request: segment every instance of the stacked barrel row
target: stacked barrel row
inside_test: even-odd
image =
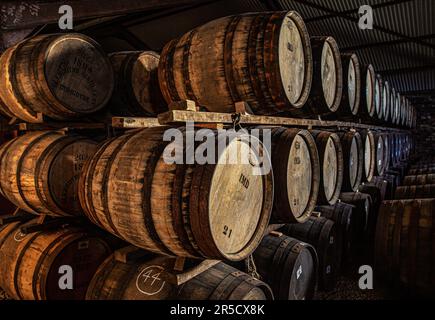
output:
[[[25,40],[6,50],[0,57],[0,112],[7,117],[20,119],[29,122],[39,122],[47,117],[57,120],[68,120],[80,118],[104,121],[111,115],[132,116],[154,116],[168,110],[168,104],[182,100],[194,100],[199,109],[217,112],[235,112],[235,102],[246,101],[255,114],[327,119],[391,125],[410,128],[416,125],[416,111],[409,101],[376,73],[373,65],[361,63],[355,53],[341,53],[333,37],[309,36],[305,24],[297,12],[255,13],[226,17],[209,22],[169,42],[160,54],[148,51],[115,52],[107,56],[95,41],[81,34],[39,35]]]
[[[376,268],[379,273],[380,281],[387,284],[401,294],[406,295],[410,294],[416,297],[433,297],[435,285],[434,241],[435,237],[435,173],[435,158],[429,154],[431,150],[426,150],[427,155],[417,155],[420,159],[409,166],[401,186],[397,187],[394,200],[383,202],[379,214],[376,236],[375,258]]]

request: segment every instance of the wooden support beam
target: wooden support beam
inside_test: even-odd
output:
[[[106,0],[102,2],[97,1],[81,0],[66,1],[52,0],[39,1],[35,0],[30,0],[26,1],[4,1],[0,6],[0,30],[15,30],[32,28],[39,25],[57,23],[61,15],[59,13],[59,7],[63,5],[69,5],[72,7],[74,20],[88,19],[107,16],[120,15],[156,9],[174,7],[187,4],[194,4],[204,2],[207,0],[125,0]]]
[[[103,123],[95,123],[89,122],[91,123],[59,122],[47,122],[45,123],[18,123],[16,129],[20,131],[30,131],[53,130],[63,130],[67,131],[72,130],[83,130],[104,129],[108,126]]]
[[[129,129],[140,128],[144,128],[160,126],[160,124],[157,118],[137,117],[113,117],[112,120],[112,126],[115,128],[122,128]]]

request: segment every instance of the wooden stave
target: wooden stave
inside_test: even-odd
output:
[[[256,264],[257,270],[266,283],[269,283],[274,293],[275,300],[312,300],[316,284],[318,268],[318,260],[316,251],[313,246],[295,239],[285,236],[277,236],[266,235],[257,249],[253,252],[253,257]],[[294,290],[298,289],[296,283],[300,281],[294,271],[297,269],[296,262],[298,262],[298,258],[302,251],[307,251],[311,256],[314,270],[314,274],[309,277],[314,277],[311,282],[306,285],[301,292],[296,293]],[[306,268],[305,267],[303,273],[305,277]]]
[[[150,51],[123,51],[109,54],[109,58],[113,66],[116,78],[115,83],[115,88],[110,101],[110,109],[113,114],[119,116],[155,116],[168,110],[166,103],[161,93],[158,82],[157,67],[160,56],[156,52]],[[152,60],[153,59],[157,61],[155,69],[147,69],[143,68],[141,73],[147,75],[147,81],[143,84],[148,90],[140,97],[144,100],[144,104],[139,101],[134,89],[132,80],[135,65],[141,57],[147,57]],[[123,107],[122,111],[119,106]]]
[[[423,175],[405,176],[402,184],[406,186],[409,185],[417,185],[434,184],[435,182],[435,174],[421,174]]]
[[[36,131],[14,139],[8,144],[3,146],[0,155],[1,171],[0,192],[13,203],[18,207],[22,208],[28,212],[38,215],[42,214],[46,214],[54,216],[79,216],[83,214],[78,202],[76,208],[68,207],[52,193],[52,184],[50,180],[51,165],[56,159],[63,149],[77,142],[83,141],[90,145],[95,143],[87,138],[73,135],[67,136],[52,131],[42,132]],[[6,177],[16,176],[9,184],[3,185],[2,183]],[[13,157],[19,156],[15,161],[7,161],[11,158],[4,158],[8,153]],[[33,158],[39,159],[34,163],[31,159]],[[12,164],[11,168],[7,167]]]
[[[237,16],[226,17],[219,20],[230,29],[229,36],[237,36],[234,31],[239,23],[246,23],[246,19],[252,19],[250,30],[258,35],[252,34],[246,39],[247,45],[244,55],[253,50],[249,46],[258,36],[259,42],[264,44],[255,51],[250,53],[250,61],[246,61],[246,69],[250,70],[245,84],[240,83],[236,86],[242,86],[248,95],[234,88],[227,88],[225,79],[221,78],[219,82],[223,88],[220,93],[208,106],[209,111],[230,112],[234,111],[234,103],[242,100],[248,102],[256,114],[271,114],[281,111],[295,112],[305,104],[311,87],[312,69],[311,49],[307,31],[302,19],[296,12],[277,12],[275,13],[245,14]],[[280,82],[277,76],[276,68],[280,68],[277,63],[265,63],[257,66],[257,60],[261,61],[270,56],[265,53],[272,52],[270,58],[276,57],[276,52],[271,51],[279,37],[275,35],[278,25],[287,15],[299,30],[304,49],[305,67],[306,72],[302,92],[297,102],[290,104],[283,96],[282,88],[277,88],[272,84]],[[199,106],[207,107],[207,103],[202,102],[196,97],[191,94],[179,94],[186,89],[174,90],[174,82],[170,75],[178,68],[173,68],[172,57],[175,43],[182,41],[183,37],[169,44],[163,49],[161,62],[159,68],[159,81],[164,97],[168,103],[183,99],[195,100]],[[233,58],[230,53],[219,55],[227,59],[222,65],[222,70],[226,69],[229,77],[232,72],[230,67]],[[189,33],[201,33],[207,26],[220,21],[215,20],[192,31]],[[228,40],[224,39],[220,41],[229,47]],[[266,80],[264,72],[270,73]],[[263,70],[263,65],[272,70]],[[217,36],[225,38],[224,33]],[[233,82],[235,77],[231,78],[229,82]]]
[[[343,82],[343,72],[341,58],[337,43],[333,37],[327,36],[310,36],[313,61],[313,80],[309,97],[305,106],[311,110],[311,116],[317,117],[318,116],[327,116],[335,113],[338,109],[342,100]],[[324,91],[322,77],[322,67],[323,49],[325,45],[329,45],[332,51],[335,65],[336,79],[335,93],[332,105],[329,107],[324,95]]]
[[[158,233],[151,221],[150,212],[148,208],[148,223],[146,223],[146,229],[141,229],[138,235],[138,240],[134,240],[131,234],[119,230],[119,223],[114,229],[113,220],[108,213],[105,218],[101,216],[101,213],[106,211],[99,209],[99,212],[89,212],[89,208],[96,204],[87,198],[91,194],[96,194],[96,191],[90,192],[90,188],[82,185],[89,179],[89,170],[82,176],[81,183],[81,188],[88,188],[87,192],[81,192],[82,196],[81,201],[86,213],[94,223],[123,239],[140,247],[144,247],[148,250],[162,254],[171,255],[175,253],[178,255],[201,257],[205,255],[213,257],[224,257],[230,260],[240,260],[245,258],[248,253],[252,252],[259,243],[268,223],[272,207],[273,188],[272,185],[272,173],[268,174],[263,182],[265,193],[261,214],[261,218],[258,223],[256,231],[243,250],[236,254],[225,254],[218,249],[215,243],[203,243],[210,240],[211,234],[199,235],[199,231],[209,230],[207,224],[201,216],[204,216],[204,210],[208,210],[208,205],[200,202],[209,197],[203,194],[199,195],[200,187],[207,190],[207,182],[200,180],[204,177],[209,177],[213,172],[213,165],[195,166],[189,165],[185,165],[183,169],[177,168],[177,172],[175,184],[183,183],[184,175],[184,170],[190,170],[189,176],[191,180],[189,190],[192,190],[189,208],[181,208],[179,202],[178,195],[173,195],[172,201],[174,206],[178,206],[178,210],[182,210],[184,216],[191,214],[189,220],[184,225],[185,230],[177,230],[171,231],[171,234],[176,234],[183,239],[189,238],[190,243],[182,244],[182,248],[183,252],[174,252],[173,248],[169,251],[168,242],[163,243],[161,238],[163,233]],[[157,141],[161,143],[161,136],[157,135],[163,132],[164,128],[151,128],[146,132],[142,131],[141,136],[134,138],[136,134],[126,138],[125,144],[130,143],[134,148],[134,141],[128,141],[135,139],[145,139],[144,134],[150,135],[149,131],[156,133]],[[108,223],[101,224],[101,218],[107,219],[108,216],[112,221],[112,228],[107,227]],[[119,147],[118,153],[122,152],[126,154],[126,145]],[[166,144],[156,145],[162,152]],[[175,219],[183,219],[180,213],[172,212],[173,215],[180,215]],[[156,219],[156,212],[152,211],[152,220]],[[180,232],[186,232],[189,234],[183,237]],[[115,154],[115,163],[120,156]],[[91,182],[87,182],[88,186],[93,184]],[[107,182],[107,184],[114,184],[114,182]],[[161,153],[156,152],[160,158]],[[160,161],[157,157],[154,161]],[[100,160],[96,157],[95,162]],[[149,209],[149,204],[145,204]],[[104,151],[100,156],[104,155]]]
[[[416,200],[402,200],[384,201],[380,210],[377,224],[375,254],[375,266],[378,277],[383,282],[391,285],[401,293],[431,297],[434,292],[434,288],[433,283],[435,283],[434,274],[424,270],[418,270],[418,259],[425,262],[420,262],[420,266],[426,266],[429,270],[433,269],[433,261],[428,250],[418,250],[424,238],[428,246],[428,238],[434,239],[434,227],[433,219],[435,199],[418,199]],[[426,237],[419,236],[420,230],[429,225],[430,220],[432,228],[426,228]],[[404,229],[408,230],[407,234],[402,233]],[[406,257],[404,262],[400,261],[402,257]],[[432,258],[434,247],[432,244]],[[406,241],[401,241],[402,238],[406,238]],[[434,242],[429,239],[429,243]],[[419,253],[423,255],[418,257]],[[407,252],[406,256],[403,251]]]
[[[274,182],[275,186],[274,199],[273,218],[275,222],[292,223],[290,222],[301,223],[308,220],[316,204],[319,192],[320,174],[320,170],[319,157],[315,141],[309,131],[298,129],[279,129],[272,129],[273,134],[272,139],[275,144],[272,145],[272,165],[274,169]],[[309,147],[312,169],[311,190],[309,199],[305,209],[298,217],[293,214],[289,215],[292,211],[288,197],[287,183],[288,169],[286,165],[284,169],[282,164],[287,164],[292,142],[297,135],[302,136]]]
[[[1,72],[4,74],[25,74],[24,80],[19,80],[14,76],[12,77],[8,76],[0,77],[0,87],[6,88],[10,84],[10,88],[4,91],[0,92],[4,103],[7,104],[10,111],[15,116],[29,122],[40,122],[38,112],[57,120],[68,120],[72,118],[82,117],[95,112],[103,108],[109,100],[113,89],[113,71],[109,61],[99,44],[92,39],[82,34],[74,33],[65,35],[59,34],[38,35],[32,38],[26,39],[14,46],[9,48],[5,54],[1,56],[0,60],[6,71]],[[109,85],[105,97],[98,105],[91,109],[79,110],[71,105],[67,105],[56,98],[47,82],[45,71],[45,60],[49,51],[56,42],[60,42],[69,39],[78,39],[91,45],[100,56],[102,62],[106,65],[108,76],[105,80]],[[33,73],[27,75],[27,70],[33,70]],[[23,58],[18,57],[21,51]],[[32,59],[27,58],[30,54]]]
[[[324,178],[322,170],[320,176],[320,184],[318,197],[317,204],[327,204],[332,205],[336,203],[339,197],[343,181],[343,153],[340,139],[336,133],[326,131],[310,130],[310,132],[313,136],[316,142],[317,147],[319,154],[319,160],[320,168],[324,168],[324,156],[326,145],[331,138],[332,140],[336,151],[337,161],[336,183],[332,194],[329,200],[324,188]]]
[[[341,191],[357,191],[358,187],[361,185],[363,172],[364,170],[363,164],[364,160],[362,139],[360,134],[358,132],[349,131],[345,132],[337,132],[340,138],[341,143],[343,152],[343,182],[342,186]],[[356,141],[357,149],[358,153],[357,160],[357,173],[355,182],[351,182],[350,173],[350,165],[349,161],[351,152],[352,144],[353,141]]]
[[[435,184],[429,184],[425,185],[417,185],[399,186],[395,191],[395,200],[406,199],[414,199],[431,198],[435,198]]]
[[[83,300],[87,287],[93,275],[93,270],[96,270],[99,265],[112,251],[108,243],[96,233],[85,228],[70,226],[66,225],[59,229],[43,231],[25,235],[19,230],[28,224],[34,224],[36,220],[32,220],[25,223],[19,222],[10,223],[0,231],[0,255],[2,259],[1,269],[3,276],[0,280],[2,287],[12,298],[20,300]],[[60,290],[58,282],[59,275],[58,270],[54,270],[54,265],[58,264],[58,259],[73,245],[77,245],[76,253],[80,255],[68,258],[67,262],[80,277],[74,279],[74,290]],[[84,268],[79,265],[75,259],[82,258],[79,251],[89,248],[89,243],[99,247],[97,252],[95,247],[93,252],[84,256],[92,259]],[[57,293],[50,292],[51,288],[57,289]],[[83,283],[78,288],[77,280]],[[84,270],[87,274],[79,273]],[[63,297],[58,296],[63,293]]]
[[[130,261],[125,263],[119,261],[112,255],[103,262],[97,271],[91,282],[85,300],[175,300],[240,300],[250,297],[250,292],[254,290],[260,290],[262,295],[257,294],[257,298],[264,298],[268,300],[273,300],[273,296],[272,291],[268,285],[261,281],[253,278],[244,273],[230,266],[220,262],[179,286],[171,283],[165,280],[168,275],[175,264],[175,259],[166,257],[151,256]],[[160,291],[154,294],[148,293],[138,286],[134,280],[135,275],[138,280],[141,275],[140,271],[154,266],[159,268],[162,276],[161,280],[165,281],[162,286]],[[110,287],[107,283],[111,283]]]
[[[302,224],[287,224],[279,230],[287,235],[304,241],[314,246],[318,255],[319,263],[319,271],[318,290],[324,291],[328,291],[334,288],[337,278],[338,267],[341,263],[341,241],[338,241],[337,227],[333,221],[322,217],[311,217],[308,221]]]

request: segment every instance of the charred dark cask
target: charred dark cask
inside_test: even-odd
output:
[[[310,217],[309,220],[302,224],[288,224],[280,229],[280,231],[287,235],[308,243],[314,246],[317,252],[319,260],[319,276],[318,289],[327,291],[330,290],[335,286],[338,274],[339,267],[341,263],[342,242],[336,238],[341,236],[334,221],[321,217]]]
[[[414,298],[418,295],[423,295],[429,298],[435,294],[435,268],[433,239],[435,239],[434,217],[435,211],[435,199],[422,199],[420,200],[405,200],[385,201],[381,207],[377,223],[375,247],[375,266],[374,270],[380,281],[394,286],[394,288],[403,289],[407,294],[411,294]]]
[[[273,300],[273,293],[268,285],[222,262],[216,264],[179,286],[167,280],[174,271],[176,259],[162,256],[146,257],[126,262],[118,261],[114,254],[102,263],[89,286],[86,297],[87,300]]]
[[[161,93],[158,81],[158,73],[159,55],[151,51],[125,51],[123,52],[116,52],[109,55],[109,57],[114,69],[116,81],[115,89],[110,104],[111,113],[118,116],[154,116],[168,110],[167,105]]]
[[[414,185],[402,186],[398,187],[395,191],[395,199],[414,199],[431,198],[435,198],[435,184],[429,184],[425,185]]]
[[[403,181],[403,185],[418,185],[435,184],[435,174],[421,174],[423,175],[419,175],[405,176]]]
[[[99,110],[104,107],[111,97],[114,85],[113,70],[106,55],[100,46],[93,39],[81,34],[70,33],[66,34],[56,34],[40,35],[29,38],[6,50],[0,57],[0,108],[5,115],[18,118],[28,122],[39,122],[38,112],[57,120],[66,120],[73,118],[82,117]]]
[[[272,131],[272,164],[274,176],[274,206],[272,215],[274,222],[288,223],[295,222],[304,222],[309,218],[318,198],[320,179],[320,169],[318,152],[315,141],[309,131],[298,129],[273,128]]]
[[[317,255],[315,249],[311,245],[278,233],[277,235],[269,235],[265,236],[253,255],[257,270],[261,277],[261,279],[270,285],[273,291],[275,299],[284,300],[311,300],[313,296],[316,284],[318,267]]]

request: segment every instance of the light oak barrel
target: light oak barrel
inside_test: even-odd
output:
[[[273,300],[273,293],[268,285],[222,262],[218,263],[179,286],[167,280],[173,271],[176,259],[167,257],[158,256],[141,258],[124,263],[116,260],[113,255],[105,260],[96,273],[90,285],[85,300]]]
[[[299,240],[282,235],[278,236],[267,235],[253,254],[256,268],[261,277],[261,279],[270,285],[273,291],[275,299],[280,300],[312,300],[316,284],[318,268],[318,260],[316,251],[312,246]]]
[[[389,122],[391,117],[390,112],[390,98],[391,100],[390,93],[390,86],[388,81],[386,79],[384,82],[383,80],[382,99],[383,118],[384,122]]]
[[[248,145],[243,139],[234,138],[223,150],[219,157],[214,159],[216,164],[206,163],[179,164],[167,162],[172,151],[182,156],[187,153],[182,144],[175,142],[169,146],[169,141],[162,140],[167,127],[155,127],[122,136],[105,143],[88,163],[80,179],[80,188],[79,197],[86,214],[94,223],[133,245],[161,254],[196,257],[223,258],[230,260],[243,260],[257,247],[267,227],[271,215],[273,198],[273,177],[271,171],[263,175],[255,174],[255,164],[261,160],[265,162],[270,161],[267,152],[259,145],[259,153]],[[195,132],[178,132],[184,140],[184,135],[189,135]],[[222,141],[219,137],[212,144],[216,147]],[[216,131],[209,131],[209,135],[214,139]],[[187,152],[196,151],[198,155],[201,151],[196,148]],[[264,150],[264,159],[258,157]]]
[[[377,274],[379,280],[393,286],[393,289],[402,289],[408,294],[415,298],[421,295],[428,297],[433,297],[435,290],[435,275],[433,271],[435,267],[435,248],[434,244],[435,234],[435,199],[422,199],[420,200],[399,200],[383,202],[379,214],[376,233],[375,260],[374,270]]]
[[[375,72],[373,67],[370,63],[369,65],[365,65],[361,67],[361,77],[362,81],[361,92],[361,99],[358,117],[366,122],[370,122],[374,121],[375,117],[375,81],[376,77]]]
[[[34,214],[46,214],[56,216],[78,216],[83,214],[78,197],[77,183],[84,164],[95,152],[98,144],[87,138],[75,135],[68,135],[52,131],[35,131],[16,138],[0,148],[0,192],[10,201],[20,208]]]
[[[375,114],[376,120],[381,123],[385,112],[383,108],[383,81],[380,75],[376,74],[375,79],[374,96],[375,110]]]
[[[81,228],[69,226],[53,230],[40,231],[28,234],[22,233],[20,228],[29,224],[34,224],[37,220],[32,220],[24,224],[17,222],[6,225],[0,232],[0,272],[2,276],[0,280],[0,285],[13,299],[22,300],[83,300],[90,282],[99,265],[109,256],[112,251],[108,243],[97,233]],[[73,273],[73,288],[65,290],[60,289],[59,283],[64,283],[61,278],[65,271],[59,272],[64,265],[71,266]]]
[[[320,179],[320,184],[317,204],[327,204],[331,205],[335,204],[339,197],[343,181],[343,153],[340,138],[336,133],[326,131],[310,130],[315,140],[319,154],[319,161],[321,170]]]
[[[109,55],[109,57],[115,72],[116,86],[110,102],[110,107],[112,114],[119,116],[154,116],[168,110],[167,105],[161,93],[158,81],[158,73],[159,55],[152,51],[125,51],[121,52],[115,52]]]
[[[272,140],[272,151],[271,155],[274,178],[274,204],[272,216],[275,223],[304,222],[309,218],[318,198],[320,178],[320,171],[319,158],[315,141],[312,136],[307,130],[279,128],[271,128]]]
[[[305,24],[298,13],[292,12],[252,13],[221,18],[207,23],[168,43],[163,49],[159,66],[159,80],[161,89],[167,103],[187,99],[192,100],[209,111],[222,112],[234,112],[234,102],[247,101],[255,114],[273,114],[279,112],[296,112],[304,106],[310,92],[312,76],[312,58],[310,41]]]
[[[8,49],[0,56],[0,100],[2,100],[0,107],[6,115],[15,117],[28,122],[39,122],[38,112],[57,120],[68,120],[72,118],[82,117],[99,110],[104,107],[109,100],[113,90],[114,83],[113,71],[108,58],[99,45],[93,40],[85,35],[72,33],[73,34],[62,34],[40,35],[27,39]]]

